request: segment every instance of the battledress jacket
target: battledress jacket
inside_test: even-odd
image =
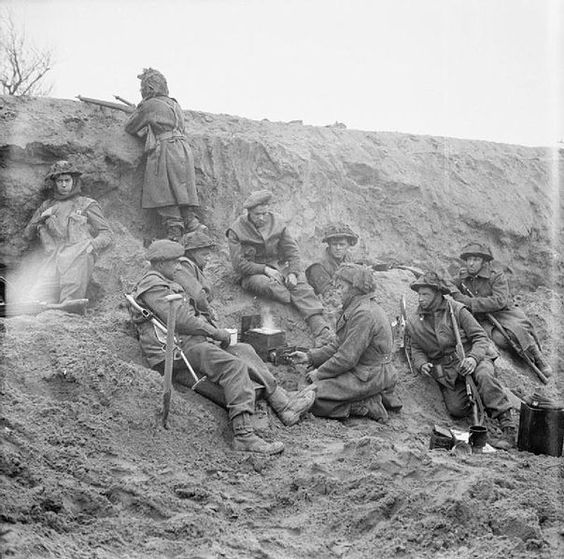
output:
[[[178,308],[176,318],[176,331],[179,335],[181,347],[186,347],[207,341],[217,336],[219,330],[211,325],[205,317],[199,313],[181,285],[166,278],[155,270],[150,269],[142,278],[134,290],[133,297],[144,307],[150,309],[166,326],[169,304],[164,297],[173,294],[181,294],[183,298]],[[165,360],[165,337],[157,331],[151,322],[137,317],[133,318],[139,333],[139,341],[144,354],[150,366],[153,367]]]
[[[179,260],[182,266],[174,273],[174,281],[179,284],[193,301],[197,311],[206,316],[212,323],[216,321],[216,314],[211,304],[213,297],[211,286],[207,278],[203,272],[194,261],[187,257],[181,257]]]
[[[409,318],[407,325],[407,330],[411,340],[411,352],[415,369],[419,371],[426,362],[443,365],[445,377],[443,384],[453,386],[458,375],[457,368],[460,360],[455,355],[456,343],[456,338],[447,302],[444,298],[435,310],[425,311],[419,307],[415,315]],[[478,364],[487,356],[491,356],[490,341],[483,329],[465,306],[461,303],[454,301],[452,304],[466,356],[474,358]]]
[[[293,273],[297,275],[301,272],[301,265],[298,245],[288,231],[287,224],[280,215],[269,212],[266,224],[259,231],[246,215],[241,215],[226,232],[233,267],[235,271],[241,278],[252,275],[263,274],[266,266],[278,269],[283,268],[287,265],[286,274]]]
[[[396,372],[391,363],[393,343],[393,334],[387,317],[382,308],[375,301],[373,294],[353,296],[343,309],[337,321],[335,341],[320,348],[310,349],[308,353],[312,364],[317,368],[319,381],[339,377],[343,384],[347,384],[347,376],[353,375],[352,384],[358,386],[356,379],[367,383],[365,397],[392,387],[396,384]]]
[[[142,101],[126,123],[125,130],[132,135],[137,135],[148,129],[145,148],[146,162],[143,190],[141,204],[143,208],[154,208],[170,206],[199,205],[196,187],[193,154],[185,136],[184,114],[176,100],[166,96],[158,96]]]
[[[44,274],[56,276],[61,287],[61,302],[68,299],[84,297],[93,268],[96,255],[112,244],[112,234],[109,226],[104,217],[100,206],[96,200],[78,194],[64,199],[52,198],[41,204],[32,217],[24,232],[24,238],[31,240],[38,236],[47,255],[44,265]],[[46,219],[41,215],[50,208],[52,213]]]
[[[520,346],[525,350],[535,343],[536,337],[533,326],[522,310],[514,305],[507,279],[503,271],[496,266],[487,261],[476,276],[470,275],[466,268],[462,268],[455,283],[458,288],[462,290],[462,284],[468,288],[474,296],[472,297],[462,293],[454,293],[453,297],[467,306],[478,321],[488,327],[486,313],[491,313],[500,323],[505,328],[515,335]]]
[[[319,295],[324,295],[329,292],[333,285],[333,279],[337,270],[342,263],[351,262],[350,254],[346,253],[340,261],[336,260],[332,255],[328,246],[324,251],[319,261],[312,264],[307,268],[305,272],[308,283],[313,287],[315,293]]]

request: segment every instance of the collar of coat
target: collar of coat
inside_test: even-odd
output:
[[[490,262],[484,262],[484,263],[479,271],[477,275],[471,275],[468,271],[466,267],[461,268],[460,273],[460,277],[463,279],[475,277],[479,277],[483,278],[488,279],[490,278],[492,273],[491,266]]]
[[[364,294],[360,293],[352,296],[350,300],[346,304],[343,308],[342,312],[343,316],[348,316],[362,304],[363,302],[371,300],[375,297],[375,293]]]
[[[443,311],[447,310],[447,302],[446,300],[443,296],[442,299],[439,304],[432,308],[427,310],[423,310],[419,305],[416,313],[420,316],[427,316],[432,315],[439,311]]]

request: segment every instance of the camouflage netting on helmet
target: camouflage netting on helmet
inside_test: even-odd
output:
[[[328,242],[332,239],[341,238],[345,238],[351,246],[355,246],[358,241],[358,235],[346,224],[342,222],[333,222],[326,225],[324,230],[322,242]]]
[[[343,263],[337,270],[335,274],[335,278],[339,278],[344,280],[351,284],[355,288],[364,294],[370,293],[374,291],[376,286],[372,270],[370,268],[356,264],[350,263]]]
[[[52,180],[59,176],[64,174],[68,174],[72,176],[80,176],[82,173],[71,162],[64,160],[60,160],[55,163],[51,166],[47,175],[46,176],[46,180]]]
[[[142,94],[144,99],[156,96],[157,95],[169,95],[168,85],[166,79],[162,73],[152,68],[145,68],[142,73],[137,76],[141,81]]]

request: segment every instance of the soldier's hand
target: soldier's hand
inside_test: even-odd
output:
[[[286,284],[289,289],[293,289],[297,286],[298,280],[296,274],[292,273],[290,273],[286,278]]]
[[[51,206],[44,211],[42,212],[40,217],[44,220],[45,220],[53,215],[55,210],[54,206]]]
[[[265,268],[265,275],[266,275],[270,278],[282,284],[284,284],[284,279],[282,275],[279,271],[274,268],[267,266]]]
[[[308,382],[312,384],[318,381],[319,380],[318,375],[319,374],[317,370],[318,369],[313,369],[306,372],[306,378]]]
[[[433,364],[428,362],[421,366],[420,371],[422,374],[427,376],[432,377],[431,372],[433,368]]]
[[[229,347],[231,340],[231,334],[228,330],[224,329],[218,329],[218,330],[214,338],[220,342],[220,346],[223,350]]]
[[[309,357],[307,353],[302,351],[297,350],[288,354],[288,358],[295,364],[308,364],[309,362]]]
[[[459,370],[461,375],[465,376],[469,374],[472,374],[476,368],[477,364],[476,360],[472,357],[467,357],[461,362]]]

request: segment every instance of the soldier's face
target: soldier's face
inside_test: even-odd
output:
[[[335,238],[330,240],[329,245],[329,252],[333,258],[340,260],[344,257],[349,247],[349,244],[346,238],[342,237],[338,237],[340,238]]]
[[[172,260],[167,260],[158,262],[156,266],[157,270],[166,278],[172,280],[174,279],[174,275],[177,270],[181,269],[181,263],[177,258]]]
[[[472,276],[478,273],[482,267],[484,262],[484,258],[477,256],[469,256],[466,260],[466,266],[468,271]]]
[[[335,281],[335,288],[337,293],[340,297],[343,304],[347,297],[351,284],[341,278],[337,278]]]
[[[58,176],[55,180],[56,188],[59,194],[64,194],[62,195],[68,194],[72,191],[73,185],[73,180],[72,175],[68,174],[63,174]]]
[[[192,256],[197,265],[202,269],[204,269],[208,263],[211,257],[212,253],[211,249],[208,247],[200,248],[192,251]]]
[[[249,219],[253,225],[257,228],[261,228],[266,224],[268,213],[268,205],[259,205],[248,210],[248,215]]]
[[[432,288],[428,287],[421,287],[418,291],[418,297],[419,305],[422,310],[428,310],[433,304],[436,298],[439,294],[439,292]]]

